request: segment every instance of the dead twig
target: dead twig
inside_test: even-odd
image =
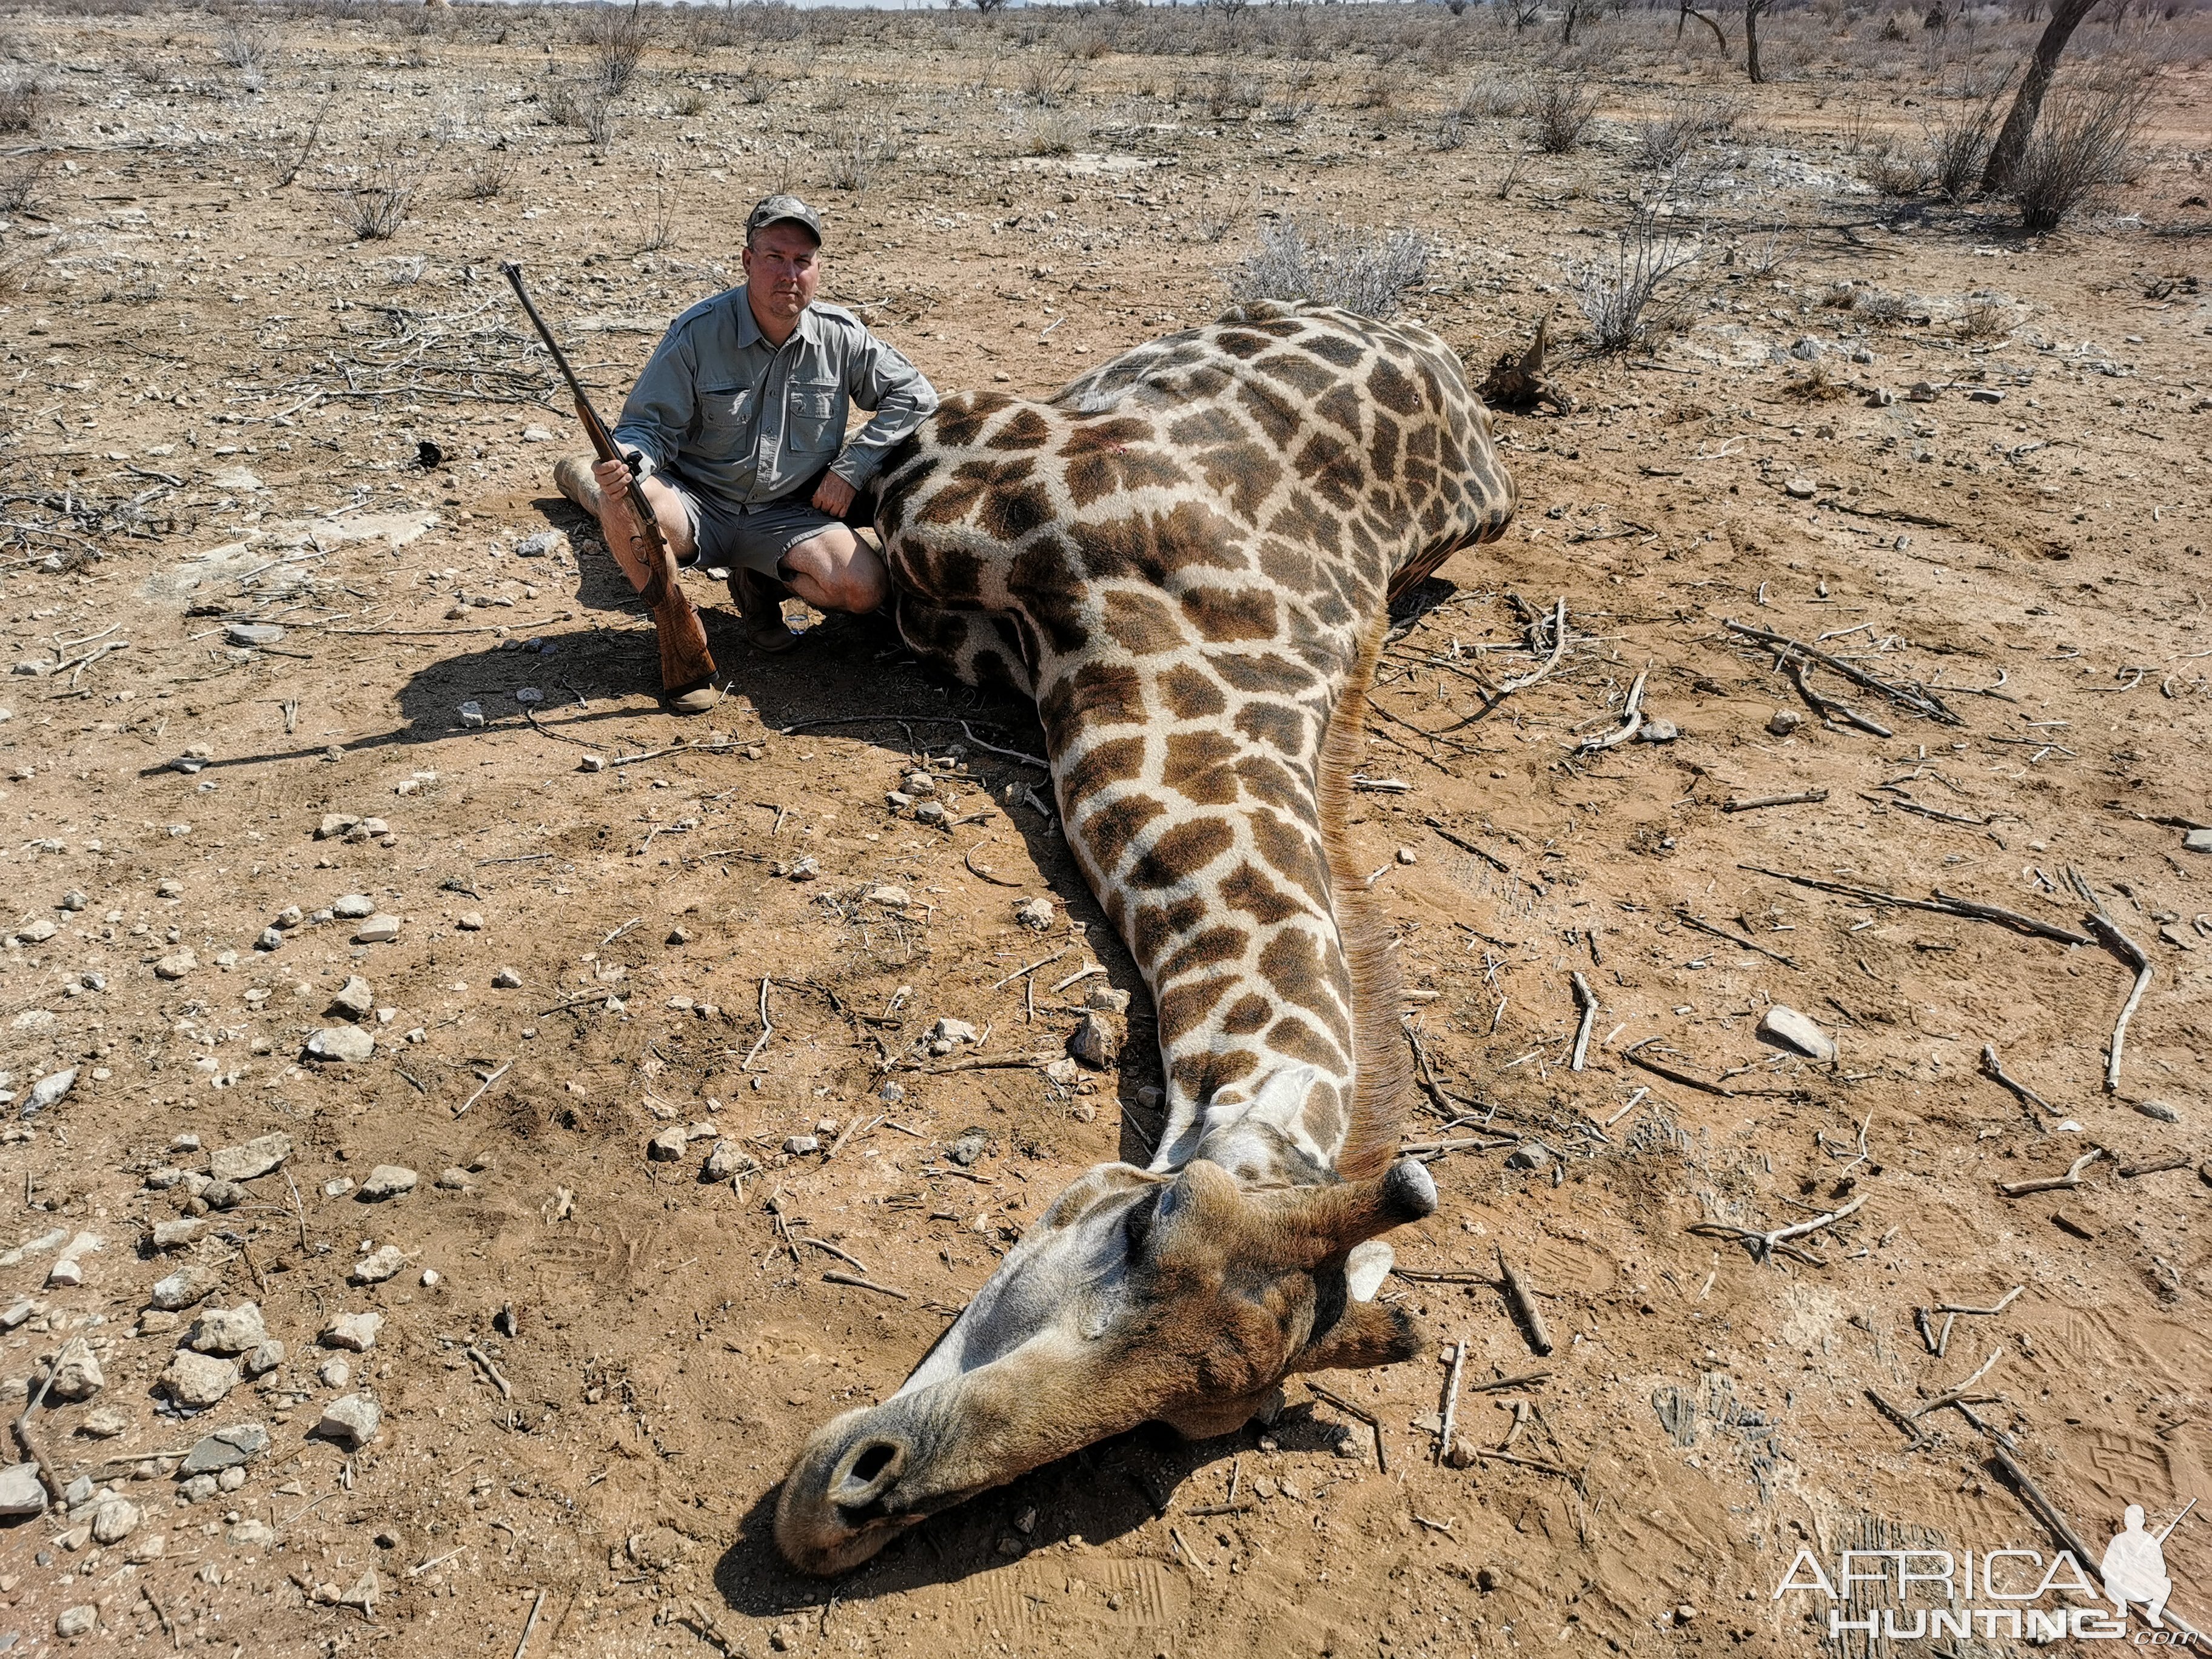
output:
[[[2087,880],[2070,866],[2066,872],[2069,882],[2091,908],[2084,921],[2101,943],[2136,973],[2132,988],[2116,1019],[2109,1042],[2103,1090],[2108,1094],[2118,1093],[2126,1029],[2154,977],[2154,969],[2146,953],[2118,925]]]
[[[1587,980],[1579,971],[1571,972],[1571,984],[1576,1000],[1581,1010],[1581,1017],[1571,1057],[1570,1070],[1578,1073],[1585,1068],[1588,1048],[1598,1010],[1598,1001]]]
[[[1380,1417],[1309,1379],[1303,1379],[1310,1393],[1340,1411],[1368,1425],[1372,1431],[1379,1473],[1389,1474],[1386,1447]]]
[[[839,1270],[829,1270],[823,1274],[823,1282],[860,1288],[903,1300],[911,1300],[909,1294],[903,1290],[875,1282],[860,1275],[844,1273]]]
[[[1984,1074],[2011,1092],[2023,1103],[2054,1117],[2060,1115],[2059,1110],[2023,1083],[2008,1074],[2002,1067],[1993,1044],[1985,1043],[1982,1050],[1980,1067]]]
[[[1862,1193],[1838,1208],[1809,1220],[1762,1232],[1723,1223],[1698,1223],[1687,1230],[1694,1234],[1738,1238],[1750,1245],[1755,1260],[1765,1261],[1777,1249],[1820,1266],[1820,1259],[1793,1245],[1790,1241],[1808,1236],[1855,1213],[1867,1201],[1868,1194]]]
[[[2031,916],[1976,901],[1966,901],[1942,895],[1924,901],[1852,884],[1826,881],[1748,864],[1739,864],[1738,868],[1781,879],[1796,885],[1890,907],[1923,910],[1997,923],[2071,946],[2083,946],[2097,942],[2090,937]]]
[[[2064,1175],[1999,1183],[1996,1190],[2004,1197],[2015,1198],[2079,1187],[2084,1183],[2083,1170],[2105,1153],[2103,1148],[2093,1148],[2073,1162]]]
[[[465,1350],[466,1356],[482,1370],[487,1379],[497,1388],[503,1399],[512,1399],[513,1391],[512,1385],[489,1358],[481,1348],[471,1344]]]
[[[1455,1346],[1445,1386],[1434,1462],[1443,1462],[1451,1444],[1460,1388],[1468,1348],[1467,1340],[1463,1336]]]
[[[1549,1357],[1554,1346],[1543,1321],[1533,1285],[1515,1269],[1503,1254],[1502,1246],[1494,1246],[1501,1283],[1510,1304],[1519,1318],[1531,1350],[1540,1357]]]
[[[2025,1285],[2015,1285],[1994,1304],[1986,1308],[1953,1304],[1940,1304],[1935,1311],[1950,1315],[1988,1316],[2001,1314],[2024,1292]]]
[[[1696,930],[1739,947],[1747,949],[1795,969],[1799,967],[1794,958],[1710,923],[1684,909],[1678,909],[1674,914],[1677,921]]]
[[[485,1077],[477,1090],[453,1113],[454,1118],[465,1115],[481,1097],[510,1070],[514,1062],[510,1060],[502,1064]]]
[[[1768,645],[1784,653],[1794,653],[1804,661],[1817,662],[1858,684],[1928,718],[1946,725],[1960,726],[1964,721],[1934,694],[1917,685],[1902,686],[1887,682],[1851,664],[1788,636],[1723,618],[1723,627],[1735,634]]]
[[[1723,805],[1722,811],[1726,813],[1735,813],[1780,806],[1825,802],[1829,797],[1829,791],[1823,787],[1792,793],[1756,797],[1735,797]]]
[[[1649,669],[1639,672],[1632,684],[1624,705],[1622,723],[1611,732],[1583,739],[1578,746],[1578,752],[1587,754],[1611,749],[1634,738],[1643,728],[1644,718],[1640,705]]]

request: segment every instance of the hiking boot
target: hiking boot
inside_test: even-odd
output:
[[[593,457],[578,453],[562,457],[553,469],[553,481],[562,495],[594,519],[599,518],[601,503],[600,493],[592,477]]]
[[[728,581],[732,601],[739,611],[745,638],[755,649],[770,654],[787,650],[799,642],[799,635],[788,629],[781,608],[791,590],[785,585],[745,568],[734,572]]]
[[[710,677],[691,686],[664,693],[664,700],[672,713],[688,715],[705,713],[717,706],[723,696],[722,689]]]

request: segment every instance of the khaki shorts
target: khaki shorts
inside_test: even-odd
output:
[[[872,529],[875,501],[872,489],[861,489],[842,520],[814,507],[811,499],[824,474],[816,474],[785,495],[765,502],[733,506],[696,489],[676,471],[663,471],[657,477],[676,494],[684,508],[696,550],[693,564],[703,568],[746,568],[780,580],[789,580],[781,561],[793,549],[841,522],[854,529]]]

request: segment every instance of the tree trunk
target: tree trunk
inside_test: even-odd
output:
[[[1764,8],[1759,0],[1748,0],[1745,9],[1745,17],[1748,78],[1754,84],[1764,83],[1764,77],[1760,59],[1757,23],[1758,18]]]
[[[2075,30],[2098,0],[2054,0],[2051,20],[2038,43],[2009,112],[1985,164],[1980,187],[1986,195],[2004,189],[2027,147],[2062,55]]]

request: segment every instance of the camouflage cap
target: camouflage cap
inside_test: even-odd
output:
[[[746,222],[746,234],[748,242],[755,234],[772,224],[787,222],[800,224],[811,234],[818,246],[823,240],[822,222],[815,210],[796,197],[787,194],[775,194],[764,198],[752,210]]]

